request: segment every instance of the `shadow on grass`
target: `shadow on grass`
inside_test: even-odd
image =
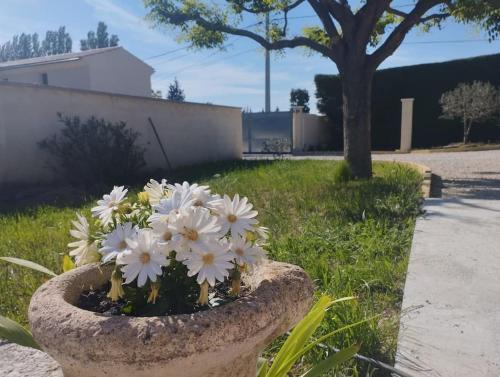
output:
[[[41,184],[26,184],[6,185],[0,186],[0,214],[9,214],[34,211],[39,206],[50,206],[62,208],[69,207],[80,207],[95,201],[109,191],[113,188],[96,182],[85,187],[68,185],[63,183]],[[238,170],[249,170],[264,165],[271,165],[277,161],[257,161],[233,160],[182,167],[169,172],[160,170],[144,173],[141,178],[130,182],[117,182],[117,185],[124,185],[134,192],[141,191],[145,183],[151,178],[159,180],[165,178],[171,183],[187,181],[192,182],[210,178],[217,174],[223,174]]]

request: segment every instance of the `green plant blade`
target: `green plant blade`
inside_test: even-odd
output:
[[[63,270],[63,272],[66,272],[71,270],[75,268],[75,265],[73,261],[70,256],[65,254],[63,258],[62,266]]]
[[[34,262],[18,258],[12,257],[0,257],[0,260],[2,260],[25,267],[44,273],[55,277],[57,274],[43,266]]]
[[[368,322],[374,319],[379,317],[379,315],[376,315],[357,322],[349,325],[344,326],[322,336],[316,340],[310,343],[302,349],[295,355],[293,357],[295,360],[301,357],[313,348],[330,337],[331,337],[339,333]]]
[[[312,368],[300,377],[316,377],[321,376],[328,371],[334,368],[353,357],[360,349],[360,344],[356,344],[352,346],[335,353],[317,364]]]
[[[276,356],[266,376],[269,377],[284,377],[296,360],[293,356],[297,354],[299,350],[305,346],[309,339],[319,326],[326,313],[326,309],[332,305],[332,300],[327,296],[322,296],[316,303],[306,316],[296,325]]]
[[[34,339],[29,331],[16,322],[8,318],[4,317],[0,315],[0,339],[4,339],[10,342],[18,344],[22,346],[29,347],[41,350],[41,348]]]
[[[257,377],[265,377],[269,369],[268,362],[268,360],[264,358],[260,357],[259,356],[258,363],[258,368]]]
[[[326,296],[322,296],[309,312],[296,326],[291,333],[287,340],[278,353],[266,377],[284,377],[295,363],[301,355],[305,353],[304,349],[309,349],[313,346],[307,348],[307,342],[320,325],[326,314],[326,310],[334,304],[337,303],[355,299],[355,297],[346,297],[334,300]]]

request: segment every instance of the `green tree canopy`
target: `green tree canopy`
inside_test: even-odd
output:
[[[114,34],[110,36],[107,30],[107,25],[102,21],[98,23],[96,32],[90,30],[87,34],[87,38],[80,41],[80,47],[81,51],[85,51],[91,49],[96,49],[110,47],[118,46],[119,40],[118,36]]]
[[[310,112],[309,103],[309,99],[310,99],[308,91],[305,89],[292,89],[290,93],[290,103],[291,107],[297,106],[301,106],[303,107],[303,111],[304,113],[308,113]]]
[[[184,92],[181,88],[177,78],[175,78],[173,83],[169,85],[169,91],[168,89],[167,99],[173,101],[182,102],[185,100],[185,96]]]
[[[444,26],[444,21],[453,20],[459,23],[477,25],[486,31],[491,40],[500,34],[500,9],[496,0],[410,0],[408,6],[399,7],[394,0],[230,0],[216,2],[206,0],[144,0],[151,20],[157,25],[169,25],[178,31],[181,40],[188,41],[194,48],[223,48],[229,35],[245,37],[253,40],[268,50],[278,50],[301,47],[330,59],[337,67],[343,83],[343,101],[344,155],[355,177],[371,177],[370,129],[371,87],[374,72],[381,63],[395,52],[411,29],[417,26],[426,31]],[[306,6],[317,15],[317,21],[295,33],[290,27],[290,16],[300,6],[303,10]],[[263,29],[265,15],[269,15],[271,26],[268,34]]]
[[[12,40],[7,42],[0,46],[0,62],[24,59],[70,52],[72,51],[72,39],[66,31],[65,27],[61,26],[58,30],[50,31],[50,30],[46,32],[45,39],[40,43],[38,33],[29,34],[23,33],[22,34],[13,36]]]

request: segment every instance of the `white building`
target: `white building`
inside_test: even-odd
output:
[[[151,97],[151,76],[154,72],[153,68],[121,47],[112,47],[72,53],[46,56],[0,63],[0,81],[4,81],[88,90],[147,97]]]

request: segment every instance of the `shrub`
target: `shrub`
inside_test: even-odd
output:
[[[92,116],[83,123],[78,116],[68,117],[58,114],[59,121],[64,125],[61,132],[43,140],[39,144],[40,148],[47,151],[51,156],[48,162],[49,167],[53,169],[59,177],[73,185],[93,186],[101,184],[111,185],[120,182],[132,183],[136,179],[140,171],[145,165],[144,155],[145,149],[137,145],[137,140],[140,134],[127,127],[125,122],[112,123]]]
[[[491,119],[494,119],[494,115],[500,111],[499,91],[492,85],[488,82],[483,82],[475,81],[471,84],[461,83],[453,90],[443,93],[440,100],[443,114],[441,118],[448,119],[458,119],[462,121],[464,130],[463,139],[464,144],[469,143],[469,136],[473,124],[478,123],[483,123]]]

